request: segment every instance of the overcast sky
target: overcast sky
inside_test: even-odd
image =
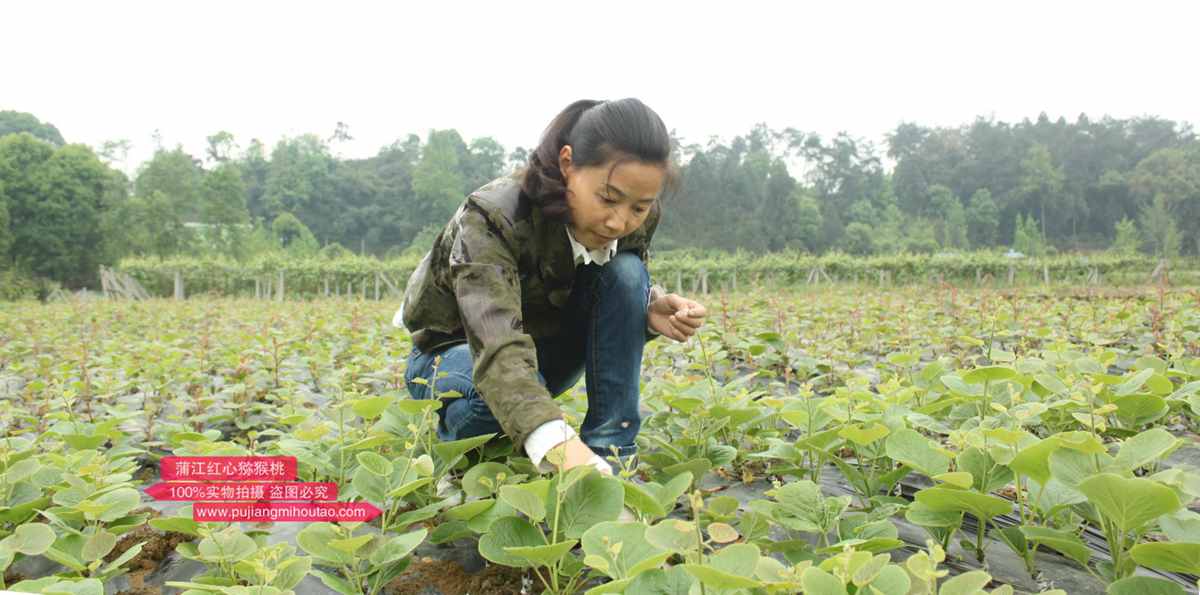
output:
[[[149,157],[155,128],[169,147],[179,143],[200,157],[208,134],[231,131],[241,146],[256,136],[271,145],[282,136],[312,132],[328,137],[339,120],[347,123],[354,140],[338,149],[346,157],[365,157],[409,133],[454,127],[467,139],[491,135],[508,148],[533,145],[549,118],[574,99],[640,97],[689,142],[743,134],[758,122],[827,134],[842,130],[877,141],[900,121],[956,126],[982,114],[1013,122],[1045,111],[1053,118],[1156,115],[1200,125],[1200,4],[1192,0],[1169,2],[1021,2],[759,2],[747,1],[456,2],[439,0],[382,3],[159,0],[155,2],[7,2],[0,41],[0,109],[26,111],[56,125],[68,141],[94,145],[121,138],[132,141],[131,165]]]

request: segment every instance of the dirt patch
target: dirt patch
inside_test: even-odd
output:
[[[384,593],[388,595],[515,595],[522,592],[524,572],[518,569],[497,565],[489,565],[476,574],[469,574],[455,561],[423,557],[414,560],[407,570],[385,587]]]
[[[20,573],[10,569],[4,575],[4,583],[6,586],[10,586],[18,582],[20,582],[29,578]]]
[[[194,538],[181,533],[156,531],[148,524],[144,524],[125,534],[110,553],[105,558],[105,563],[115,559],[139,542],[145,542],[140,552],[124,566],[130,571],[126,574],[130,584],[128,589],[122,591],[117,595],[162,595],[162,586],[145,585],[145,578],[161,566],[169,555],[173,552],[178,544]],[[156,511],[146,508],[136,512],[150,512],[152,517],[162,516]]]

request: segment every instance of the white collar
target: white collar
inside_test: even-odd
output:
[[[590,250],[576,240],[569,225],[564,227],[571,245],[575,263],[589,264],[593,263],[603,266],[616,254],[617,248],[618,240],[613,240],[601,248],[594,250]]]

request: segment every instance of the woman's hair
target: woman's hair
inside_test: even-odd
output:
[[[559,164],[559,154],[564,145],[572,146],[572,162],[575,167],[596,166],[612,162],[609,173],[620,163],[631,161],[663,166],[665,170],[664,195],[678,187],[678,172],[672,160],[672,140],[664,123],[656,113],[635,97],[611,101],[580,100],[571,104],[556,116],[545,130],[537,147],[531,154],[523,177],[522,190],[542,211],[546,218],[566,223],[570,221],[570,211],[566,199],[566,186]]]

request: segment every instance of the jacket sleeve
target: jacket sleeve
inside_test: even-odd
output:
[[[563,418],[561,410],[548,391],[538,380],[536,350],[532,337],[523,331],[520,285],[511,224],[503,215],[484,206],[471,197],[456,215],[456,233],[450,251],[449,274],[462,322],[474,359],[473,378],[475,386],[503,429],[517,445],[523,444],[531,432],[546,422]]]

